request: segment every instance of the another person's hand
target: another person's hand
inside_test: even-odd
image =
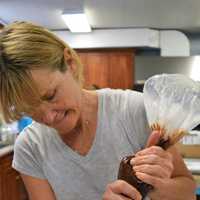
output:
[[[131,161],[132,166],[133,164],[133,168],[136,172],[136,176],[141,180],[153,186],[154,190],[152,191],[150,196],[154,195],[155,191],[156,193],[156,197],[160,196],[159,197],[160,198],[154,198],[152,199],[157,199],[161,198],[162,197],[162,193],[166,192],[166,184],[169,180],[171,178],[174,167],[173,166],[173,162],[172,155],[158,146],[150,146],[156,144],[159,136],[159,133],[155,132],[153,132],[149,139],[147,143],[148,147],[144,149],[137,153],[135,157]]]
[[[106,190],[103,196],[103,200],[141,200],[142,198],[139,192],[132,186],[126,182],[122,180],[116,180],[116,181],[107,185]]]

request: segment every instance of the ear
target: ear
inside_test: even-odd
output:
[[[68,67],[68,71],[69,69],[73,74],[76,70],[76,65],[74,64],[73,57],[70,50],[67,48],[65,48],[63,54],[64,54],[64,58],[66,63]]]
[[[72,56],[70,50],[68,48],[64,48],[64,53],[63,51],[65,61],[67,61],[67,62],[71,60],[72,58]]]

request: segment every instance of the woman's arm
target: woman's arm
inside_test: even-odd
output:
[[[29,195],[29,199],[32,200],[56,200],[56,198],[47,180],[36,178],[32,177],[27,175],[21,174],[22,180],[23,178],[24,183]]]
[[[175,200],[194,200],[196,199],[195,194],[196,185],[194,180],[191,174],[187,168],[180,154],[176,148],[177,147],[172,147],[167,151],[170,152],[173,158],[173,163],[174,169],[172,173],[171,179],[166,180],[165,187],[163,187],[162,192],[166,191],[166,187],[167,188],[167,192],[166,199]]]

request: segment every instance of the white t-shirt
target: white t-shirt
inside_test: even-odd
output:
[[[150,131],[148,126],[143,100],[143,94],[129,90],[119,90],[103,89],[97,91],[98,97],[98,118],[96,134],[93,144],[89,152],[86,156],[82,156],[75,152],[61,140],[56,130],[39,123],[34,122],[29,126],[19,135],[15,144],[14,152],[13,167],[21,173],[38,178],[48,180],[56,196],[57,200],[101,200],[107,184],[116,180],[119,166],[122,157],[132,154],[143,148],[145,144]]]

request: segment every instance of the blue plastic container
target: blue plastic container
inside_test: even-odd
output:
[[[19,133],[27,126],[32,123],[32,118],[25,116],[23,117],[18,121],[18,125]]]

